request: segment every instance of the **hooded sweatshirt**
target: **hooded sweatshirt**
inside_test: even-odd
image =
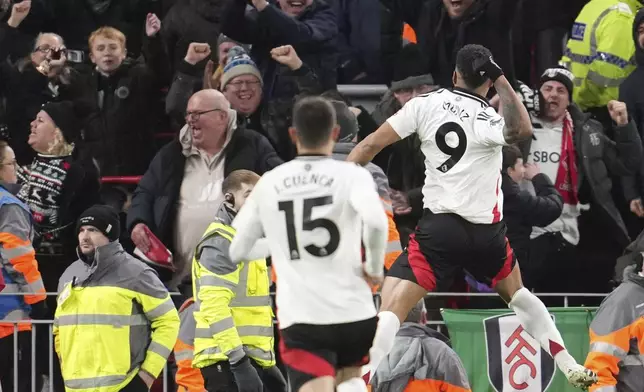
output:
[[[406,322],[402,326],[395,338],[394,348],[379,366],[370,384],[372,392],[412,392],[416,391],[435,392],[442,391],[469,392],[470,388],[466,371],[459,357],[444,340],[444,336],[423,325]]]
[[[213,220],[224,199],[221,188],[224,179],[225,151],[237,127],[237,118],[235,110],[228,110],[228,129],[225,142],[220,152],[212,156],[194,147],[192,143],[192,134],[187,124],[180,131],[179,139],[182,146],[182,152],[186,158],[183,180],[181,184],[177,208],[177,214],[175,224],[182,230],[174,230],[174,247],[175,251],[174,260],[177,270],[169,284],[169,288],[175,288],[190,271],[194,248],[200,240],[208,226]]]
[[[642,269],[632,265],[626,268],[624,272],[624,282],[607,297],[603,301],[590,326],[590,349],[584,366],[597,373],[599,381],[590,388],[589,392],[611,391],[628,392],[639,392],[644,390],[644,321],[644,277],[637,271]]]

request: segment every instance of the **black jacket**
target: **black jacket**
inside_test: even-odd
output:
[[[145,38],[146,64],[126,60],[113,75],[106,77],[94,70],[83,76],[85,92],[83,98],[84,105],[91,114],[86,118],[83,139],[91,156],[97,160],[102,176],[121,175],[140,175],[146,170],[154,152],[154,132],[159,116],[163,114],[163,107],[160,97],[161,87],[169,72],[169,67],[161,39],[158,35],[153,38]],[[103,92],[100,99],[99,91]]]
[[[625,246],[631,242],[624,222],[613,200],[611,192],[612,188],[611,176],[623,176],[632,175],[639,169],[642,159],[642,144],[636,128],[632,121],[624,126],[615,126],[615,141],[611,140],[606,136],[602,124],[590,118],[590,114],[584,113],[573,104],[568,109],[574,123],[574,141],[577,157],[578,175],[578,188],[580,201],[585,203],[590,202],[592,208],[599,208],[608,227],[606,232],[611,234],[620,245]],[[525,162],[530,151],[532,138],[520,144]]]
[[[636,15],[633,27],[633,37],[635,44],[635,58],[637,63],[637,67],[620,86],[619,96],[619,100],[627,104],[629,114],[635,122],[638,128],[640,135],[644,135],[644,89],[641,87],[644,86],[644,48],[640,47],[638,36],[638,27],[644,20],[644,9],[640,9]]]
[[[511,28],[519,1],[513,0],[476,0],[458,22],[450,19],[443,4],[443,0],[383,0],[383,4],[398,18],[409,24],[414,29],[419,45],[427,55],[429,63],[429,71],[438,85],[445,87],[452,86],[452,76],[455,66],[455,61],[458,50],[467,44],[481,44],[490,50],[510,82],[514,83],[514,69],[512,51]]]
[[[256,63],[262,75],[264,83],[264,100],[267,101],[275,98],[292,97],[297,90],[296,84],[288,74],[288,68],[273,61],[269,51],[280,45],[292,45],[296,50],[301,60],[311,68],[318,77],[324,90],[336,89],[338,58],[336,45],[338,30],[334,11],[324,0],[314,0],[307,10],[296,18],[291,17],[280,10],[277,5],[270,4],[261,12],[253,11],[246,15],[246,1],[230,1],[223,23],[222,32],[231,38],[243,43],[252,44],[251,56]]]
[[[619,99],[627,105],[629,115],[635,123],[638,129],[640,137],[644,137],[644,49],[639,45],[638,34],[638,27],[644,20],[644,9],[640,9],[636,15],[633,27],[633,37],[636,49],[635,54],[636,61],[638,66],[627,78],[620,86]],[[644,161],[643,165],[635,176],[624,178],[623,183],[624,196],[628,202],[641,197],[644,193]]]
[[[339,65],[339,83],[346,84],[351,84],[356,76],[363,72],[367,74],[366,78],[360,79],[359,83],[372,84],[382,84],[381,73],[380,49],[381,39],[381,25],[380,20],[381,6],[379,2],[371,0],[328,0],[336,15],[338,27],[338,46],[340,60]]]
[[[221,28],[221,21],[225,0],[188,0],[177,2],[164,18],[162,23],[161,34],[168,51],[169,58],[173,65],[172,69],[175,71],[186,55],[190,43],[195,42],[208,43],[213,50],[211,57],[215,62],[218,53],[217,44]],[[199,63],[199,70],[203,72],[207,59]]]
[[[145,223],[156,236],[167,246],[171,247],[173,243],[172,238],[177,203],[183,178],[186,159],[182,152],[182,147],[178,139],[166,145],[157,153],[134,193],[131,206],[127,216],[127,227],[130,232],[137,223]],[[265,137],[254,131],[243,128],[237,128],[225,150],[224,176],[235,170],[244,169],[253,171],[260,175],[283,163]]]
[[[557,191],[549,178],[544,174],[538,174],[531,181],[535,190],[536,196],[522,189],[506,172],[502,176],[503,208],[504,220],[507,227],[507,237],[514,252],[521,261],[526,260],[529,252],[529,244],[531,231],[533,226],[544,227],[558,219],[563,209],[563,198]]]

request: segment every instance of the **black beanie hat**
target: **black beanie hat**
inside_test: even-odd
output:
[[[429,66],[426,58],[420,48],[417,44],[409,44],[404,46],[395,59],[393,74],[393,80],[390,89],[392,91],[396,91],[404,89],[413,88],[422,85],[434,85],[434,81],[431,74],[428,73]]]
[[[566,88],[569,94],[569,99],[571,103],[573,98],[574,79],[574,75],[564,67],[553,67],[545,70],[541,77],[539,85],[539,90],[543,84],[548,81],[556,81],[562,83]]]
[[[120,218],[118,212],[113,207],[105,205],[94,205],[83,212],[80,216],[77,223],[76,231],[77,234],[82,226],[92,226],[100,231],[112,242],[118,240],[120,235]]]
[[[66,142],[70,144],[76,142],[76,141],[80,134],[81,128],[81,123],[78,117],[73,103],[69,101],[63,101],[59,102],[51,102],[44,104],[41,110],[45,112],[51,117],[55,124],[60,130]]]

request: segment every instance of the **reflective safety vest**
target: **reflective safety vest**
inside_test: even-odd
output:
[[[619,86],[636,67],[634,58],[635,48],[632,36],[632,27],[635,13],[641,6],[638,0],[592,0],[582,9],[573,26],[561,63],[575,75],[573,100],[583,111],[592,108],[606,106],[609,101],[619,97]]]
[[[143,370],[156,378],[162,371],[177,340],[180,322],[176,308],[168,293],[155,272],[143,262],[126,253],[118,242],[112,242],[96,249],[93,263],[91,267],[81,260],[74,262],[62,275],[54,322],[55,347],[60,359],[62,374],[67,392],[118,392]]]
[[[6,295],[0,296],[0,320],[15,321],[28,319],[31,309],[30,305],[45,300],[45,290],[35,257],[35,252],[32,246],[31,240],[32,228],[30,208],[0,185],[0,254],[1,276],[4,283],[3,294],[16,293],[16,295]],[[0,322],[0,339],[14,333],[14,324]],[[28,331],[32,326],[28,323],[21,323],[17,325],[17,331]],[[9,210],[9,206],[15,206],[19,208]]]
[[[193,281],[193,295],[196,301],[194,316],[196,322],[193,367],[203,368],[218,362],[225,361],[236,362],[245,354],[256,361],[261,367],[270,367],[275,365],[273,319],[269,289],[269,277],[265,259],[241,262],[234,271],[226,274],[217,274],[206,268],[211,260],[200,260],[204,246],[218,236],[226,242],[225,249],[217,249],[229,264],[228,246],[235,235],[235,229],[218,221],[210,225],[196,249],[192,267]]]
[[[644,303],[644,279],[634,265],[624,269],[624,281],[610,295],[606,297],[597,311],[589,329],[590,347],[584,366],[598,374],[598,382],[589,388],[589,392],[644,391],[644,311],[642,307]]]
[[[204,379],[199,369],[192,367],[194,344],[194,339],[196,324],[194,318],[194,300],[191,298],[183,303],[179,311],[181,323],[178,339],[174,349],[174,355],[177,366],[177,370],[175,380],[178,386],[178,392],[206,392]]]

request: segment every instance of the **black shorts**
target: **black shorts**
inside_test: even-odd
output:
[[[414,282],[429,291],[449,291],[456,275],[464,271],[472,275],[476,280],[493,288],[497,282],[504,279],[510,274],[516,263],[516,258],[506,238],[506,227],[504,222],[489,224],[474,224],[455,214],[434,214],[426,208],[414,234],[410,236],[408,246],[395,262],[387,275]]]
[[[286,366],[292,391],[296,392],[307,382],[315,378],[327,376],[335,377],[336,370],[351,367],[359,367],[369,362],[369,351],[372,346],[377,326],[378,318],[374,317],[369,319],[350,323],[324,325],[294,324],[280,331],[281,339],[279,348],[282,359]]]

